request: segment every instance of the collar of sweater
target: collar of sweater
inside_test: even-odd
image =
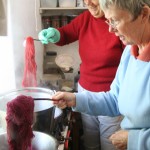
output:
[[[131,46],[131,55],[132,55],[136,58],[143,61],[148,62],[150,61],[150,41],[149,43],[139,55],[139,50],[137,45],[135,45]]]

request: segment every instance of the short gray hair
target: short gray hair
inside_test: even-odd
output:
[[[102,10],[109,8],[109,6],[114,5],[119,8],[125,10],[126,10],[133,15],[133,18],[137,18],[141,11],[143,6],[146,5],[150,7],[150,0],[99,0],[101,8],[102,8]]]

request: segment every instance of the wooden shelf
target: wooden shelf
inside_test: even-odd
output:
[[[60,11],[58,10],[63,11],[76,11],[87,10],[87,8],[85,7],[52,7],[54,8],[50,7],[52,8],[48,7],[40,7],[39,9],[40,13],[44,13],[46,11],[58,11],[56,10]]]
[[[88,8],[85,7],[55,7],[51,8],[47,7],[40,7],[40,10],[84,10]]]

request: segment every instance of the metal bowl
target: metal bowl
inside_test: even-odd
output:
[[[57,140],[53,137],[41,132],[33,131],[35,132],[33,132],[35,136],[32,141],[32,149],[35,150],[57,150],[58,148],[58,144]],[[0,134],[0,150],[8,150],[7,135],[6,133],[2,133],[4,134]]]

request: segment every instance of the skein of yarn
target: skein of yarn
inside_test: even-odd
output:
[[[28,96],[21,95],[19,96],[7,103],[7,113],[6,117],[7,127],[7,135],[8,139],[9,150],[32,150],[31,141],[34,136],[32,129],[33,120],[34,112],[34,101],[32,97]]]
[[[22,84],[23,87],[36,87],[37,85],[36,75],[37,67],[35,60],[35,52],[34,39],[32,37],[28,37],[26,38],[25,51],[25,63],[24,72]]]

